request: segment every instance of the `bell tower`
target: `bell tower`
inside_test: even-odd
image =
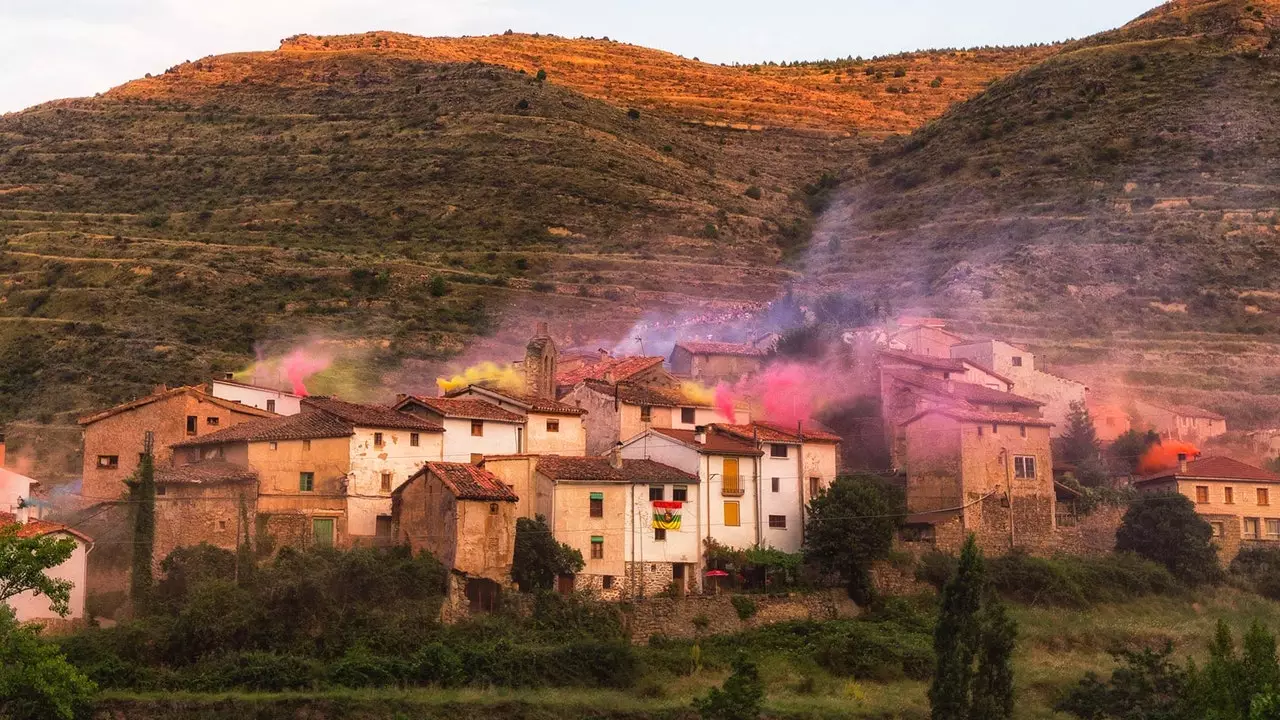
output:
[[[549,334],[547,322],[538,322],[534,336],[526,347],[524,367],[526,390],[529,394],[545,399],[556,400],[556,378],[558,354],[557,347]]]

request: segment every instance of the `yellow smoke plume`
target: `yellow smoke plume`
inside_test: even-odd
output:
[[[700,405],[714,405],[716,400],[716,395],[715,390],[693,381],[683,381],[680,386],[681,392],[688,399]]]
[[[438,377],[436,381],[439,390],[443,394],[462,389],[470,385],[482,384],[511,392],[522,392],[525,387],[525,377],[514,365],[500,365],[490,362],[484,362],[471,366],[449,378]]]

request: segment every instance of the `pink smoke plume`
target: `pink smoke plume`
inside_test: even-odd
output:
[[[787,362],[771,365],[758,374],[744,379],[731,386],[722,383],[717,386],[715,392],[715,402],[717,410],[731,420],[735,417],[734,408],[739,402],[748,401],[761,412],[752,412],[757,418],[789,426],[810,420],[820,404],[821,386],[832,378],[824,378],[824,374],[819,366]]]
[[[311,376],[328,368],[332,360],[328,355],[310,353],[306,347],[299,347],[290,352],[283,360],[281,364],[281,370],[291,385],[293,394],[304,396],[310,395],[305,385],[305,380]]]
[[[714,403],[719,414],[725,418],[726,422],[733,422],[735,418],[735,408],[736,400],[734,391],[726,383],[722,382],[715,387],[714,394]]]

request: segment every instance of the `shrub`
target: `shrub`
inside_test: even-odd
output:
[[[762,190],[757,186],[752,185],[745,190],[744,195],[752,199],[757,200],[761,199],[762,195]]]
[[[639,110],[634,108],[630,108],[627,113],[628,118],[632,120],[636,120],[640,119],[641,115]]]
[[[428,290],[432,297],[443,297],[448,291],[448,284],[444,277],[440,275],[436,275],[429,281]]]
[[[320,672],[318,665],[314,660],[297,656],[258,651],[228,654],[194,667],[185,686],[189,688],[210,691],[237,689],[261,692],[276,692],[311,688],[316,685]]]
[[[328,679],[334,684],[351,688],[374,687],[384,687],[398,684],[408,678],[414,669],[412,664],[397,658],[374,655],[363,649],[352,649],[331,665],[328,671]]]
[[[1244,547],[1231,563],[1230,572],[1233,578],[1241,582],[1255,592],[1272,600],[1280,600],[1280,548]]]
[[[462,684],[465,680],[464,670],[461,658],[453,649],[439,642],[435,642],[422,647],[412,658],[412,677],[417,683],[436,685],[442,687],[451,687]]]
[[[92,709],[92,698],[97,689],[92,681],[68,662],[60,652],[58,646],[41,638],[38,629],[19,626],[8,607],[0,607],[0,716],[9,720],[71,720],[78,716],[87,717]]]
[[[1216,582],[1222,576],[1216,550],[1212,542],[1212,528],[1196,511],[1190,499],[1178,493],[1162,493],[1139,496],[1131,503],[1116,534],[1116,550],[1132,552],[1163,565],[1177,578],[1188,585]]]
[[[741,595],[735,595],[731,597],[731,602],[740,620],[746,622],[756,615],[758,611],[758,605],[751,599]]]

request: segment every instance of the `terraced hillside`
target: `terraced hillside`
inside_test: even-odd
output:
[[[1039,345],[1059,367],[1114,395],[1155,394],[1224,411],[1237,425],[1280,421],[1280,344],[1280,1],[1200,0],[1166,4],[1118,30],[1077,42],[1041,63],[1018,72],[913,134],[883,146],[866,176],[848,186],[837,208],[825,220],[809,267],[825,287],[856,287],[962,318],[973,330],[999,333]]]

